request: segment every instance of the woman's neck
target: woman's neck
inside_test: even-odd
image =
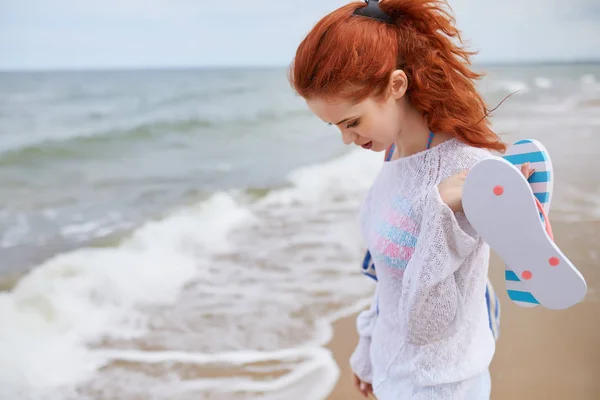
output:
[[[395,151],[394,158],[398,158],[407,157],[427,149],[427,147],[431,131],[425,119],[420,112],[411,106],[408,106],[406,114],[406,118],[402,125],[402,129],[395,141]],[[434,132],[435,135],[431,144],[431,148],[451,138],[448,134]]]

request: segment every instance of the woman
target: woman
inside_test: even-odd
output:
[[[504,152],[505,146],[491,129],[484,101],[477,92],[474,81],[481,77],[470,69],[470,53],[461,47],[459,34],[443,0],[371,0],[366,3],[355,2],[337,9],[319,21],[299,46],[291,71],[291,83],[316,116],[340,129],[344,143],[357,145],[367,150],[382,151],[394,143],[391,161],[385,162],[365,200],[361,213],[362,232],[368,249],[377,265],[378,284],[371,309],[362,313],[357,322],[360,340],[351,358],[351,365],[364,395],[372,390],[378,399],[488,399],[491,391],[489,368],[495,349],[495,341],[491,333],[485,295],[490,249],[471,227],[462,213],[461,195],[466,171],[493,151]]]

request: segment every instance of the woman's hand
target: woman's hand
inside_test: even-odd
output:
[[[463,171],[458,174],[451,176],[443,181],[438,186],[438,191],[443,202],[455,213],[462,212],[462,192],[464,184],[468,171]]]
[[[463,211],[462,204],[462,191],[468,171],[463,171],[444,180],[437,186],[442,200],[455,214]],[[530,176],[536,171],[530,168],[530,163],[526,163],[521,166],[521,171],[526,178],[532,177]]]
[[[359,392],[366,398],[373,394],[373,389],[371,384],[370,383],[361,381],[359,377],[355,374],[353,374],[353,381],[354,385]]]

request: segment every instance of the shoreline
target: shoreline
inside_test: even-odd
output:
[[[600,222],[555,222],[553,226],[556,241],[584,276],[588,285],[588,292],[583,302],[567,310],[561,311],[552,311],[539,307],[531,309],[521,308],[510,301],[504,288],[504,266],[501,260],[492,252],[489,275],[502,307],[500,333],[490,370],[492,378],[492,399],[594,400],[600,398],[600,321],[600,303],[598,295],[600,291],[600,272],[593,254],[597,247],[596,238],[600,236]],[[327,400],[354,400],[365,399],[353,388],[352,375],[348,361],[358,340],[355,325],[356,314],[336,320],[333,324],[333,337],[327,346],[338,364],[341,376]]]

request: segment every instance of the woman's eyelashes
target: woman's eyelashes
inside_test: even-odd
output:
[[[347,125],[347,129],[353,128],[359,125],[360,120],[358,119],[352,122]]]

